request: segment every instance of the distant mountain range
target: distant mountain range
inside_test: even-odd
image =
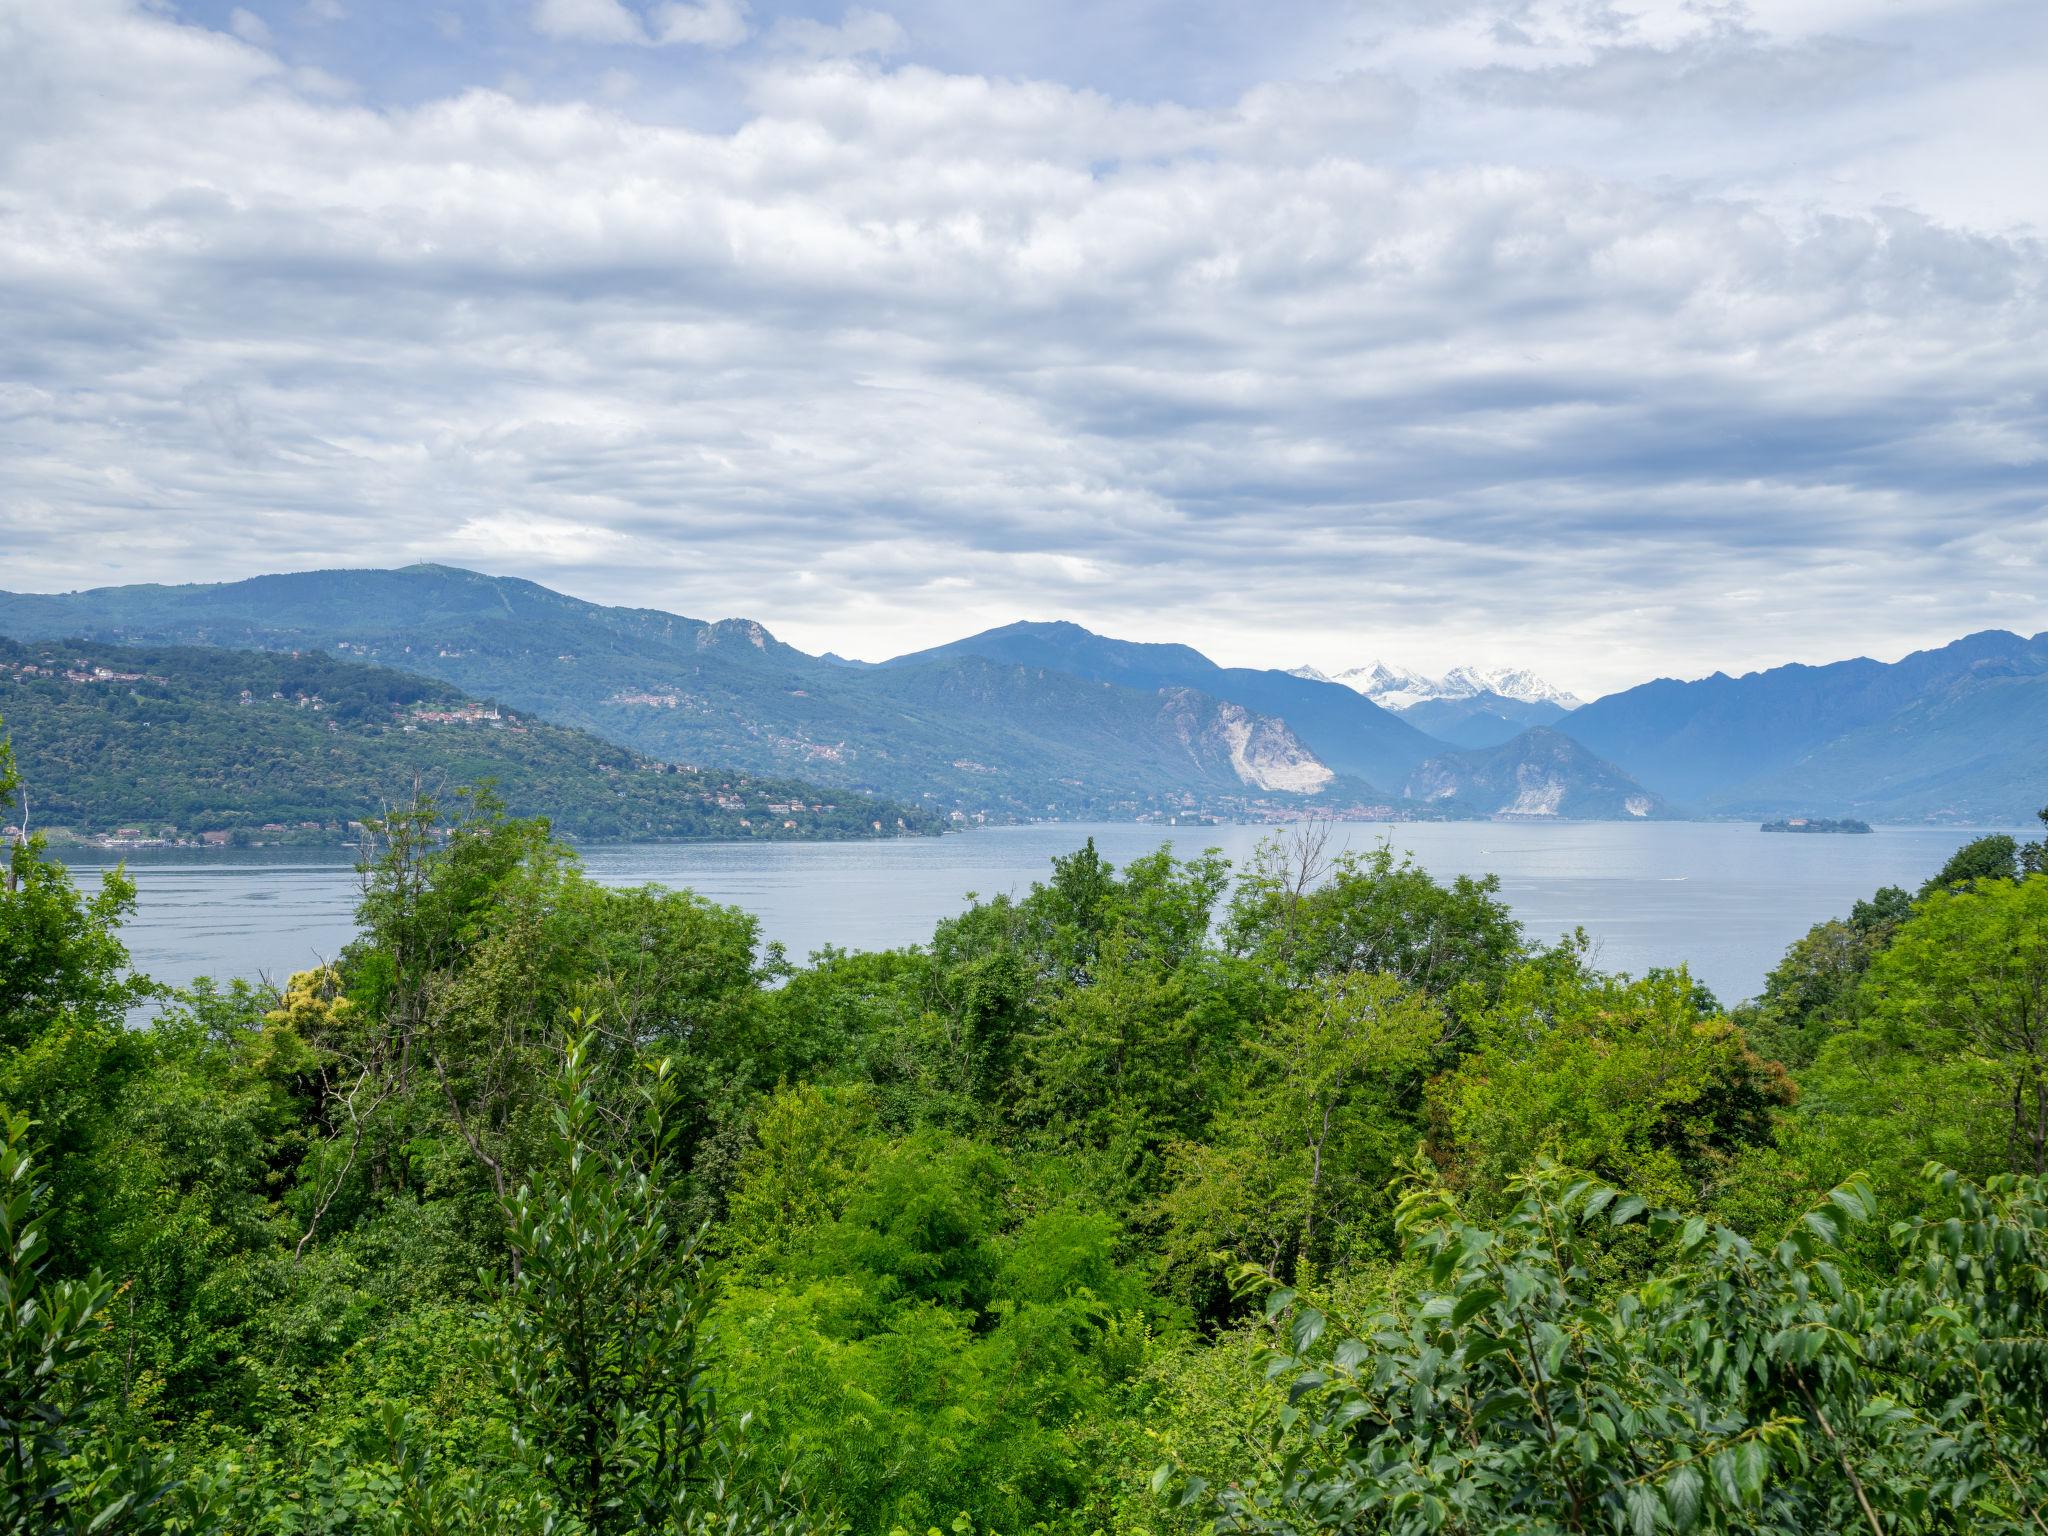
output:
[[[1293,676],[1337,683],[1364,695],[1427,734],[1459,747],[1484,748],[1504,744],[1529,728],[1554,724],[1582,701],[1524,669],[1459,666],[1438,678],[1378,661],[1328,675],[1312,667],[1296,668]]]
[[[1987,630],[1889,664],[1861,658],[1821,666],[1789,665],[1733,678],[1720,673],[1695,681],[1658,680],[1595,701],[1574,712],[1564,730],[1627,773],[1694,811],[1712,815],[1847,815],[1889,821],[2026,821],[2048,796],[2048,637]]]
[[[1521,669],[1459,668],[1437,679],[1376,663],[1337,674],[1223,667],[1189,646],[1118,641],[1068,623],[1018,623],[878,664],[805,654],[748,620],[704,622],[655,610],[601,607],[525,582],[435,565],[394,570],[307,572],[211,586],[109,588],[61,595],[0,595],[0,635],[317,651],[417,673],[660,759],[804,780],[971,816],[1263,815],[1314,807],[1341,813],[1595,817],[1845,815],[1894,820],[2022,821],[2048,794],[2048,638],[1988,632],[1890,664],[1866,660],[1645,685],[1586,704]]]
[[[1669,815],[1667,804],[1561,731],[1538,725],[1495,747],[1438,756],[1419,766],[1403,786],[1404,795],[1412,800],[1490,816],[1551,817],[1578,819],[1650,819]]]
[[[1369,697],[1388,709],[1403,710],[1424,702],[1462,700],[1488,696],[1521,703],[1548,703],[1566,711],[1579,707],[1581,700],[1523,668],[1458,666],[1439,678],[1377,660],[1367,664],[1327,675],[1310,666],[1295,669],[1294,675],[1339,683]]]
[[[0,596],[0,633],[26,637],[79,636],[105,642],[315,649],[419,673],[659,758],[765,775],[782,775],[970,815],[1122,816],[1188,810],[1247,815],[1314,797],[1322,805],[1369,804],[1375,785],[1422,760],[1440,745],[1345,689],[1319,684],[1335,708],[1332,719],[1302,718],[1335,747],[1327,763],[1284,722],[1260,709],[1250,688],[1237,698],[1189,685],[1210,663],[1165,665],[1131,683],[1039,663],[1025,650],[984,655],[967,646],[882,667],[855,667],[796,651],[748,620],[709,623],[652,610],[600,607],[524,581],[435,566],[301,573],[213,586],[107,588],[79,594]]]

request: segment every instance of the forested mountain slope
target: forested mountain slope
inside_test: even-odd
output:
[[[106,588],[72,595],[0,595],[0,633],[22,636],[77,634],[110,641],[325,649],[421,673],[659,757],[758,773],[793,774],[831,786],[1004,814],[1119,814],[1195,805],[1229,812],[1306,793],[1361,794],[1275,720],[1199,690],[1093,682],[1044,666],[1004,665],[967,654],[885,669],[855,669],[792,649],[749,621],[707,623],[649,610],[600,607],[528,583],[432,565],[389,571],[330,571],[266,577],[220,586]]]
[[[1499,745],[1442,754],[1419,765],[1405,782],[1402,793],[1417,801],[1456,807],[1475,814],[1580,819],[1640,819],[1668,815],[1666,804],[1615,767],[1556,729],[1536,726]]]
[[[1999,680],[2048,674],[2048,637],[1987,630],[1887,665],[1864,657],[1820,666],[1791,665],[1736,677],[1719,674],[1690,683],[1663,679],[1599,699],[1569,714],[1557,727],[1672,801],[1710,812],[1867,812],[1915,819],[1946,813],[1980,819],[2021,818],[2032,812],[2025,793],[2013,794],[2012,767],[2048,756],[2048,732],[2025,691],[2001,692]],[[1988,757],[1980,723],[2002,707],[1994,699],[2022,707],[2001,733],[2005,756]]]
[[[886,662],[886,667],[911,669],[973,656],[1147,690],[1190,688],[1279,719],[1328,767],[1382,786],[1393,786],[1417,763],[1441,750],[1442,744],[1364,696],[1338,684],[1301,677],[1285,671],[1222,667],[1188,646],[1114,640],[1068,622],[1020,622]]]
[[[102,834],[127,828],[152,838],[169,828],[186,840],[208,833],[342,840],[348,825],[408,799],[416,783],[431,792],[489,780],[516,815],[544,815],[566,835],[606,839],[837,837],[940,829],[931,813],[807,783],[671,766],[582,732],[482,704],[447,683],[322,654],[0,641],[0,719],[34,788],[32,824]]]
[[[1546,699],[1516,699],[1489,691],[1460,697],[1422,700],[1401,710],[1398,715],[1405,722],[1438,739],[1467,749],[1500,745],[1534,726],[1553,726],[1569,713],[1563,706]]]

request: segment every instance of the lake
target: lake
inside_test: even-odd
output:
[[[1439,877],[1497,872],[1503,895],[1531,935],[1546,938],[1583,926],[1604,968],[1634,972],[1685,963],[1727,1003],[1753,995],[1792,939],[1884,884],[1917,885],[1980,829],[1880,828],[1869,835],[1766,835],[1750,823],[1456,823],[1339,826],[1331,843],[1363,850],[1388,840]],[[1117,864],[1170,840],[1185,855],[1213,845],[1240,864],[1276,829],[1247,826],[1172,829],[1132,824],[1061,824],[979,830],[941,838],[874,842],[612,846],[585,851],[588,872],[607,883],[685,886],[758,915],[764,935],[800,959],[826,944],[870,949],[920,942],[971,893],[1021,893],[1048,873],[1048,860],[1090,838]],[[124,934],[137,967],[161,981],[181,986],[199,975],[277,979],[334,955],[351,936],[358,883],[346,852],[259,849],[143,852],[128,857],[140,904]],[[74,854],[72,868],[87,877],[113,861]]]

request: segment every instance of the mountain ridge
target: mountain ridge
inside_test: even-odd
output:
[[[1940,741],[1920,741],[1912,749],[1947,776],[1942,783],[1902,787],[1879,805],[1862,788],[1889,776],[1889,760],[1906,742],[1885,730],[1886,723],[1944,693],[1979,690],[1998,677],[2048,674],[2048,635],[1985,629],[1885,664],[1864,656],[1820,665],[1793,663],[1732,677],[1721,671],[1696,680],[1657,679],[1597,700],[1570,715],[1559,728],[1668,798],[1713,814],[1874,812],[1896,818],[2024,816],[2025,804],[2011,804],[1989,779],[1961,716],[1928,717],[1941,733]],[[2039,761],[2048,745],[2048,716],[2033,718],[2025,743]],[[1825,752],[1834,766],[1811,782],[1797,765]],[[1808,801],[1822,783],[1834,786],[1822,804]]]
[[[650,609],[606,608],[524,581],[433,564],[401,568],[290,573],[210,586],[102,588],[69,595],[0,595],[0,632],[36,639],[74,632],[103,643],[200,644],[324,650],[424,674],[649,754],[813,781],[973,815],[1121,815],[1187,809],[1249,814],[1269,796],[1367,793],[1262,714],[1200,692],[1175,697],[1044,670],[1014,669],[968,654],[880,668],[854,668],[791,648],[754,620],[704,621]]]
[[[1669,816],[1670,806],[1611,764],[1597,758],[1580,743],[1555,729],[1538,725],[1492,747],[1443,754],[1420,765],[1402,788],[1407,797],[1432,804],[1453,804],[1488,816],[1557,819],[1648,819]]]
[[[758,779],[657,761],[590,734],[512,712],[426,677],[320,652],[248,651],[216,647],[138,647],[0,639],[0,730],[13,740],[37,824],[103,836],[127,824],[208,841],[286,835],[297,840],[341,841],[350,825],[405,799],[417,781],[434,793],[490,780],[514,815],[547,815],[561,834],[588,839],[664,840],[888,835],[895,829],[937,832],[943,823],[925,811],[786,779]]]
[[[1559,767],[1589,802],[1628,798],[1605,775],[1617,772],[1665,807],[1703,816],[1847,815],[1890,821],[2024,822],[2041,799],[2032,767],[2048,755],[2048,664],[2048,635],[1985,629],[1886,663],[1866,657],[1648,682],[1576,707],[1483,691],[1411,701],[1397,711],[1319,673],[1224,667],[1189,645],[1116,640],[1065,621],[1021,621],[875,664],[807,654],[744,617],[705,621],[648,608],[606,608],[525,580],[434,564],[399,569],[285,573],[214,585],[102,587],[71,594],[0,594],[0,633],[44,639],[76,632],[100,642],[322,649],[418,673],[662,759],[704,762],[977,815],[1114,817],[1186,811],[1235,816],[1290,815],[1312,807],[1348,813],[1470,814],[1468,795],[1403,797],[1421,765],[1451,754],[1509,748],[1533,729],[1555,729],[1585,747],[1591,760]],[[1421,676],[1374,664],[1380,684]],[[1455,689],[1496,675],[1456,668]],[[1501,685],[1541,691],[1528,677]]]
[[[1069,621],[1021,621],[892,659],[882,665],[892,669],[969,655],[1051,668],[1092,680],[1115,682],[1140,689],[1191,688],[1285,722],[1294,735],[1335,773],[1352,775],[1374,785],[1388,785],[1439,749],[1440,743],[1349,689],[1276,670],[1224,667],[1185,644],[1127,641],[1101,636]]]

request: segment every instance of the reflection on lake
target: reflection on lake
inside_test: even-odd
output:
[[[1438,875],[1498,873],[1503,895],[1532,936],[1547,938],[1581,925],[1592,938],[1601,966],[1634,972],[1684,962],[1726,1002],[1753,995],[1786,946],[1814,922],[1840,914],[1882,884],[1916,885],[1981,829],[1881,828],[1867,836],[1770,836],[1748,823],[1477,823],[1340,825],[1332,843],[1365,850],[1385,839]],[[873,949],[920,942],[971,893],[1020,893],[1047,874],[1049,859],[1093,837],[1106,856],[1119,864],[1170,839],[1183,854],[1214,846],[1241,864],[1271,828],[1061,824],[984,830],[942,838],[860,843],[634,845],[586,850],[588,872],[607,883],[685,886],[758,915],[764,934],[800,959],[825,944]],[[141,853],[127,860],[139,888],[139,911],[124,933],[137,965],[158,980],[181,985],[200,975],[281,978],[336,953],[351,935],[358,880],[346,852],[269,849]],[[104,855],[77,856],[72,865],[83,877],[106,865]]]

